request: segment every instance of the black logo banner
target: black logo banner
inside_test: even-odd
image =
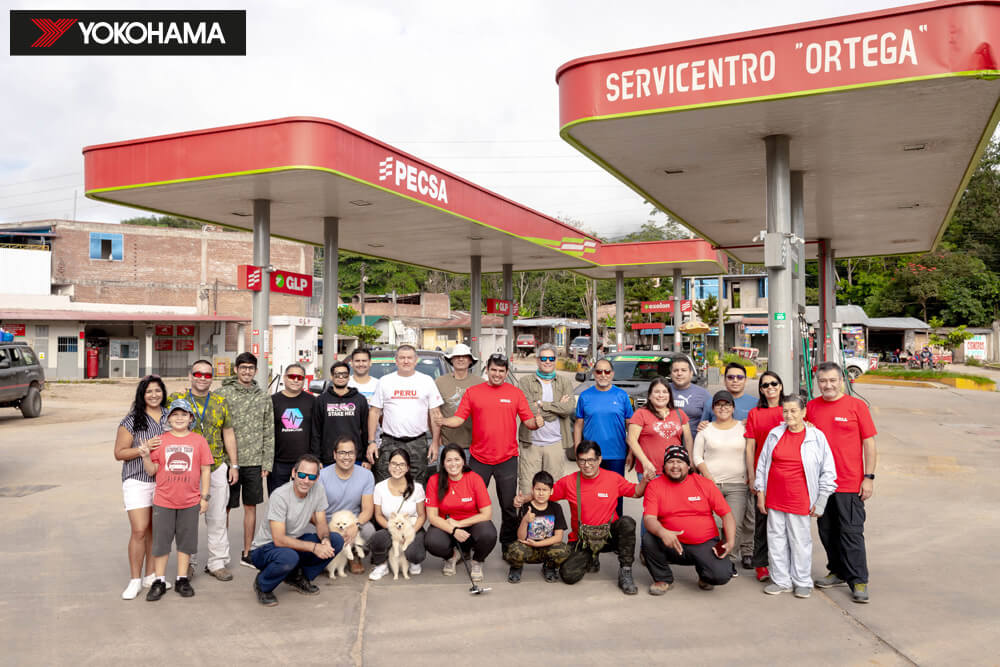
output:
[[[47,11],[11,10],[10,15],[10,55],[246,55],[246,10],[216,11]]]

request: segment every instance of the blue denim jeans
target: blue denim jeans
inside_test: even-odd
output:
[[[258,585],[262,591],[271,592],[300,566],[310,582],[321,573],[334,558],[322,559],[310,552],[302,552],[286,547],[278,547],[272,542],[251,550],[249,556],[254,565],[260,572],[258,576]],[[339,553],[343,547],[343,539],[339,534],[331,533],[329,539],[335,553]],[[297,537],[301,540],[316,543],[320,541],[315,533],[309,533]]]

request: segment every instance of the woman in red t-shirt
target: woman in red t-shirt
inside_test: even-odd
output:
[[[768,433],[777,426],[783,423],[783,417],[781,403],[784,398],[783,383],[779,375],[772,371],[765,371],[760,377],[758,384],[759,401],[757,406],[749,412],[745,426],[747,478],[751,494],[756,495],[754,488],[754,478],[758,459]],[[764,582],[769,579],[767,542],[767,517],[758,510],[755,511],[752,565],[755,569],[757,581]],[[756,499],[753,504],[756,510]]]
[[[439,472],[428,479],[426,490],[426,511],[430,525],[425,538],[425,547],[428,552],[445,560],[442,572],[446,576],[454,576],[459,553],[456,546],[460,545],[464,553],[472,552],[471,575],[473,581],[480,584],[483,580],[483,563],[497,543],[497,531],[491,519],[492,509],[489,494],[482,478],[468,467],[462,447],[454,443],[444,446],[439,455]]]
[[[631,450],[629,456],[636,465],[640,474],[653,480],[659,473],[659,467],[653,462],[662,461],[667,447],[674,445],[683,445],[691,456],[693,441],[687,417],[683,411],[675,409],[672,391],[665,378],[660,377],[651,381],[647,394],[646,404],[635,412],[628,422],[627,442]]]

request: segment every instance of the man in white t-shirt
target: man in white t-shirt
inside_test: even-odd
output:
[[[369,373],[371,365],[371,353],[367,348],[359,347],[352,352],[350,358],[350,365],[352,374],[347,386],[356,388],[365,398],[370,404],[378,385],[378,379],[370,376]]]
[[[404,448],[410,453],[412,475],[416,481],[424,485],[432,470],[427,464],[435,461],[440,444],[440,429],[434,418],[440,418],[440,407],[444,402],[433,379],[427,375],[416,371],[417,355],[415,348],[410,345],[401,345],[396,352],[395,358],[397,371],[382,377],[371,401],[368,426],[369,438],[367,453],[368,461],[373,464],[376,483],[388,477],[388,454],[398,448]],[[375,439],[380,417],[382,421],[381,444]],[[429,447],[427,441],[428,422],[430,426],[432,439]]]

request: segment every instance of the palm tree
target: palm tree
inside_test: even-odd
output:
[[[718,302],[716,296],[711,295],[702,300],[695,301],[692,305],[692,310],[698,318],[706,324],[712,327],[718,326]]]

